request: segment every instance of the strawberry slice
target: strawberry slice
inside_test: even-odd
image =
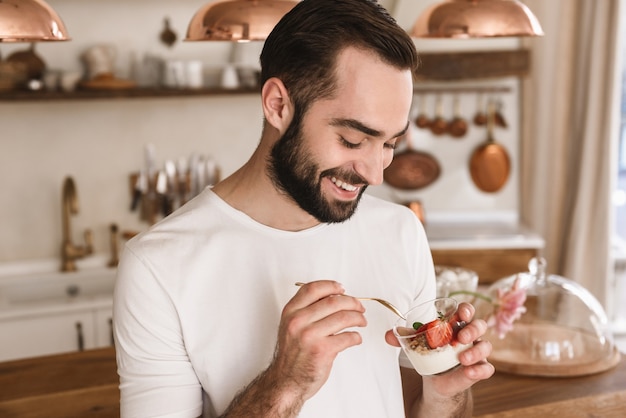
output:
[[[451,343],[453,338],[453,329],[452,325],[448,322],[444,320],[437,319],[427,324],[426,329],[426,339],[428,344],[431,349],[442,347]]]

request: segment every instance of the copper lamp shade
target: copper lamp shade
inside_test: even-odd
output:
[[[46,41],[62,41],[70,39],[65,26],[58,14],[46,3],[42,0],[0,0],[0,42],[23,42]]]
[[[411,32],[411,37],[422,38],[473,38],[543,36],[544,33],[538,20],[528,7],[516,0],[448,0],[431,6],[419,16]]]
[[[187,31],[186,41],[264,41],[279,20],[299,2],[295,0],[223,0],[210,3],[198,10],[190,22]]]

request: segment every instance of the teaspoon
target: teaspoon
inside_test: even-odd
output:
[[[355,298],[362,301],[366,300],[371,301],[375,301],[381,304],[393,312],[399,317],[406,320],[406,317],[401,313],[399,309],[389,302],[383,299],[378,298],[366,297],[357,297]],[[297,286],[301,286],[305,284],[305,283],[300,282],[296,282],[295,285]]]

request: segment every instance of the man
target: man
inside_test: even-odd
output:
[[[404,417],[424,417],[471,416],[471,384],[491,376],[494,368],[485,360],[492,350],[488,342],[477,341],[486,329],[484,321],[472,320],[473,308],[465,303],[460,310],[462,319],[470,323],[458,334],[461,343],[476,343],[460,355],[461,366],[441,375],[421,377],[411,368],[399,367],[397,341],[389,331],[396,319],[391,312],[376,304],[364,304],[350,295],[383,297],[406,311],[412,303],[435,298],[434,270],[423,227],[409,209],[363,194],[367,186],[381,184],[383,171],[391,162],[395,144],[406,135],[413,90],[412,75],[419,61],[412,41],[374,0],[304,0],[282,19],[266,41],[261,55],[264,122],[260,143],[248,162],[225,180],[208,189],[171,216],[128,243],[119,266],[114,312],[121,394],[122,416],[215,417]],[[298,289],[293,285],[297,281],[308,283]]]

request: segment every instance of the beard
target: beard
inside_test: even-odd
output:
[[[362,184],[366,183],[363,178],[354,172],[333,168],[321,171],[318,164],[304,146],[304,140],[302,132],[302,114],[296,113],[292,122],[284,134],[273,146],[269,158],[269,174],[274,185],[293,200],[299,207],[321,222],[326,223],[339,223],[348,220],[354,213],[367,186],[362,187],[357,198],[351,201],[329,200],[323,195],[321,187],[322,179],[333,177],[350,184]]]

